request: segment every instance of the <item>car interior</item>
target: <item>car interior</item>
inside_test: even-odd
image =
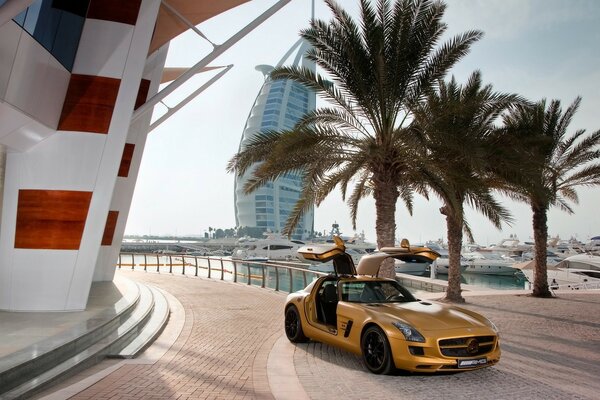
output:
[[[317,312],[317,318],[319,322],[328,325],[337,326],[337,317],[336,313],[338,298],[337,281],[325,281],[318,292],[317,305],[318,303]]]

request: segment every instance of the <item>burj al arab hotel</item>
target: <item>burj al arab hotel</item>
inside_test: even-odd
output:
[[[255,68],[264,74],[265,81],[260,90],[248,117],[240,142],[240,150],[244,147],[245,143],[260,131],[291,129],[304,114],[315,109],[316,103],[316,94],[299,83],[288,80],[271,80],[268,75],[273,66],[261,65]],[[235,203],[236,225],[240,227],[256,227],[277,233],[283,229],[289,216],[300,196],[301,188],[301,176],[293,174],[287,174],[265,185],[251,194],[245,194],[243,188],[246,181],[252,174],[255,168],[250,168],[244,175],[236,178],[234,199]],[[281,66],[289,60],[291,65],[314,69],[314,64],[305,57],[309,45],[300,39],[282,58],[276,66]],[[310,235],[314,227],[314,209],[306,212],[292,234],[294,239],[303,239]]]

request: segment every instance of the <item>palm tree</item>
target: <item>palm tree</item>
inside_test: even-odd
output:
[[[553,100],[547,105],[544,99],[529,107],[524,106],[515,108],[504,119],[505,127],[524,143],[522,152],[525,160],[529,160],[528,170],[517,179],[509,180],[512,185],[510,195],[516,199],[529,203],[533,214],[533,226],[535,246],[535,259],[533,295],[539,297],[551,296],[548,285],[546,258],[548,234],[547,223],[547,213],[550,207],[555,206],[569,213],[574,213],[568,201],[578,204],[578,197],[575,189],[579,186],[600,186],[600,130],[586,136],[584,130],[578,130],[571,135],[567,135],[567,129],[581,102],[579,96],[563,113],[559,100]]]
[[[482,86],[480,71],[475,71],[464,86],[457,84],[454,77],[447,83],[441,79],[435,90],[430,90],[424,102],[414,111],[413,131],[426,150],[424,163],[434,168],[435,180],[429,185],[432,191],[441,199],[443,204],[439,211],[446,217],[449,260],[448,286],[445,299],[454,302],[464,302],[461,292],[460,281],[460,264],[463,230],[471,241],[473,237],[465,218],[464,205],[469,204],[489,219],[499,229],[502,221],[511,222],[509,212],[496,201],[492,195],[492,189],[499,186],[500,182],[491,172],[491,166],[494,162],[498,137],[496,123],[500,115],[510,107],[523,101],[518,95],[493,92],[491,85]]]
[[[291,79],[315,91],[329,105],[318,109],[302,118],[292,130],[260,133],[228,163],[228,170],[242,175],[252,164],[261,163],[245,187],[247,194],[288,171],[301,173],[304,179],[301,197],[289,217],[285,231],[289,234],[304,212],[314,204],[319,205],[335,187],[340,187],[345,200],[348,187],[353,187],[348,199],[353,224],[355,228],[359,200],[372,194],[375,200],[377,245],[381,247],[395,245],[395,203],[400,197],[411,211],[413,191],[421,192],[425,190],[410,162],[415,147],[406,138],[406,125],[412,109],[428,89],[437,83],[457,61],[467,53],[471,45],[482,36],[481,32],[471,31],[455,36],[438,47],[439,40],[447,27],[442,21],[446,5],[440,1],[378,0],[376,6],[365,0],[360,1],[360,21],[356,21],[333,0],[325,0],[333,15],[332,21],[312,20],[309,28],[301,31],[301,35],[312,47],[308,55],[327,75],[321,76],[308,69],[289,67],[278,68],[271,73],[271,79]],[[393,262],[382,266],[381,275],[395,277]]]

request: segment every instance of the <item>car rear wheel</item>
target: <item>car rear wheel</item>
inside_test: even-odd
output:
[[[308,341],[308,338],[304,335],[302,327],[301,320],[298,309],[294,305],[288,307],[285,313],[285,329],[286,335],[289,340],[294,343],[299,343]]]
[[[378,326],[370,326],[363,335],[361,341],[361,347],[363,360],[367,368],[372,372],[376,374],[388,374],[392,371],[393,367],[392,355],[388,339],[383,331]]]

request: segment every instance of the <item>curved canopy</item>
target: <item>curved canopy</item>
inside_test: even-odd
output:
[[[161,79],[161,84],[173,81],[173,80],[177,79],[180,75],[189,70],[189,67],[164,67]],[[226,68],[226,66],[208,66],[202,68],[195,73],[200,73],[216,69]]]
[[[248,1],[249,0],[167,0],[168,4],[175,9],[186,19],[193,25],[197,25],[219,14]],[[161,4],[153,37],[150,46],[149,53],[153,52],[180,34],[190,29],[183,21],[171,12],[168,8]]]

